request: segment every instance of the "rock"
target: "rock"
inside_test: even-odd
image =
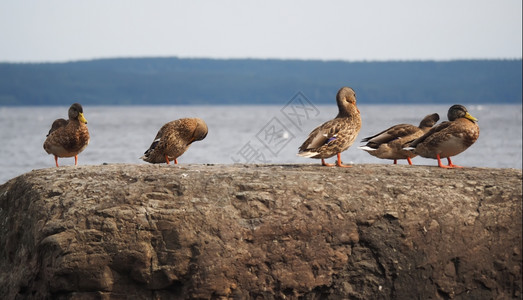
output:
[[[322,167],[318,165],[115,165],[52,168],[33,171],[8,181],[0,189],[0,299],[177,299],[190,298],[213,299],[495,299],[521,298],[522,294],[522,174],[521,170],[475,168],[446,170],[435,167],[392,165],[356,165],[348,169]]]

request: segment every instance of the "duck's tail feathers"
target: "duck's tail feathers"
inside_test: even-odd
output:
[[[297,153],[297,156],[310,158],[319,154],[318,152],[306,151],[301,152]]]
[[[149,154],[153,151],[160,141],[160,138],[156,139],[155,139],[151,145],[144,153],[144,155],[139,159],[146,160],[147,157],[148,159]]]
[[[365,151],[373,151],[378,150],[373,148],[372,148],[366,145],[364,146],[360,146],[357,148]]]

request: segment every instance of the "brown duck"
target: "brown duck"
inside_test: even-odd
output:
[[[358,148],[361,149],[376,157],[383,159],[393,159],[396,165],[398,159],[406,159],[411,166],[412,164],[411,158],[418,156],[411,151],[405,150],[406,144],[428,132],[437,122],[439,119],[439,115],[435,112],[434,114],[428,115],[420,122],[419,126],[415,126],[410,124],[401,124],[395,125],[375,135],[363,139],[362,142],[367,142],[367,144]]]
[[[422,136],[410,143],[409,147],[414,153],[426,158],[438,159],[438,166],[444,168],[462,168],[453,164],[450,157],[457,155],[464,151],[468,148],[478,139],[480,130],[477,123],[477,119],[470,115],[464,106],[457,104],[449,108],[447,116],[449,121],[447,121],[435,126]],[[449,165],[443,165],[440,158],[447,158]]]
[[[334,166],[334,164],[329,164],[325,162],[325,158],[329,158],[337,154],[337,160],[336,165],[342,167],[350,167],[342,164],[340,154],[351,146],[355,140],[361,128],[361,120],[360,113],[356,105],[356,95],[353,89],[349,87],[342,87],[337,94],[336,99],[339,112],[336,118],[326,122],[313,130],[303,144],[299,148],[298,156],[314,158],[320,158],[323,166]]]
[[[167,123],[161,127],[151,145],[141,158],[143,160],[150,163],[161,163],[166,162],[168,165],[172,159],[176,165],[178,163],[177,158],[181,156],[189,147],[193,142],[202,140],[206,137],[208,130],[206,123],[201,118],[183,118]]]
[[[54,155],[56,165],[58,168],[58,157],[75,157],[75,167],[78,163],[78,155],[88,146],[90,139],[89,131],[86,125],[88,123],[83,114],[83,108],[78,102],[71,105],[68,111],[68,120],[62,119],[58,119],[54,121],[45,141],[43,145],[46,152]]]

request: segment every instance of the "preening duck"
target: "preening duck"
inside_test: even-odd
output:
[[[167,123],[161,127],[148,150],[144,154],[141,158],[143,160],[150,163],[165,163],[169,164],[172,159],[176,165],[178,163],[177,158],[181,156],[189,147],[193,142],[203,140],[206,136],[208,132],[208,128],[205,122],[199,118],[183,118]]]

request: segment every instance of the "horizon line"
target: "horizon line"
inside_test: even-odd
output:
[[[5,60],[0,60],[0,64],[60,64],[97,61],[106,60],[144,59],[174,59],[197,60],[210,60],[223,61],[246,60],[273,61],[301,61],[306,62],[310,61],[329,62],[359,63],[392,62],[442,62],[465,61],[480,61],[484,60],[489,61],[512,61],[523,60],[523,57],[476,58],[451,58],[445,59],[425,58],[403,59],[366,59],[352,60],[340,59],[302,58],[298,58],[248,57],[225,57],[185,56],[167,55],[149,56],[146,55],[142,56],[115,56],[71,59],[57,60],[15,60],[11,61]]]

